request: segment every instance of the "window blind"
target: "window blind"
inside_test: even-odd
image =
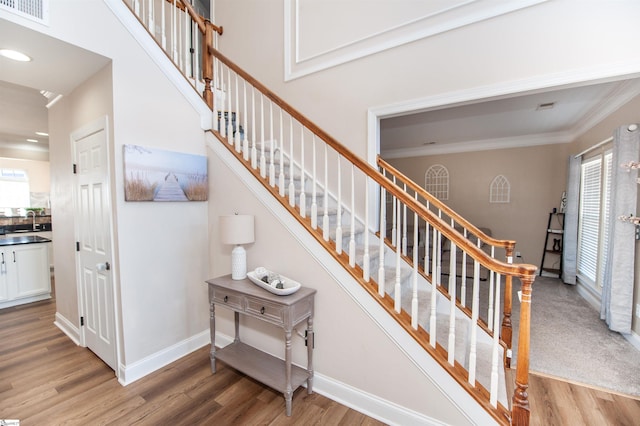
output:
[[[581,174],[580,201],[579,218],[577,271],[581,278],[587,279],[592,285],[596,283],[598,263],[598,245],[600,225],[601,183],[601,157],[582,163]]]

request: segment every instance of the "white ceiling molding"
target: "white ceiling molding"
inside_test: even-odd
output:
[[[364,2],[357,3],[313,2],[309,0],[284,0],[284,33],[285,81],[291,80],[373,54],[405,44],[541,3],[548,0],[517,0],[494,2],[483,0],[461,0],[436,3],[411,1],[405,8],[398,4],[405,0],[392,1],[386,6],[379,4],[378,8],[393,7],[389,12],[394,11],[393,16],[388,16],[383,9],[379,13],[386,19],[372,20],[367,18],[367,26],[363,26],[362,11],[357,8],[366,7],[370,10],[373,4]],[[340,20],[332,23],[330,28],[322,17],[336,12],[336,3],[342,8],[340,12],[346,12],[347,16],[342,15]],[[358,20],[359,26],[343,24]],[[321,7],[325,8],[318,19],[318,12]],[[313,23],[317,24],[319,29],[311,28]],[[331,37],[327,37],[327,32],[331,32]]]
[[[454,143],[450,143],[439,145],[426,145],[422,147],[387,150],[381,152],[381,156],[386,159],[402,158],[459,153],[514,148],[548,145],[551,144],[570,143],[574,140],[573,133],[565,132],[560,132],[556,133],[552,133],[514,137],[469,141]]]

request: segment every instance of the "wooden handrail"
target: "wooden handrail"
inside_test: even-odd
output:
[[[184,8],[191,17],[193,21],[197,24],[200,32],[204,35],[206,32],[206,28],[208,20],[197,13],[191,4],[183,0],[180,1]],[[211,23],[212,28],[220,35],[224,34],[223,33],[223,26],[217,26]],[[174,4],[181,9],[184,9],[177,5],[177,0],[165,0],[170,3]]]
[[[414,211],[423,219],[427,219],[441,233],[488,269],[506,275],[516,276],[521,278],[534,275],[537,269],[535,265],[521,264],[509,264],[498,260],[491,257],[437,216],[423,205],[398,188],[392,181],[341,144],[326,132],[305,116],[296,110],[260,82],[247,73],[216,49],[212,49],[212,54],[248,83],[257,89],[289,115],[321,139],[370,178]]]
[[[389,171],[395,176],[399,177],[402,182],[422,197],[428,200],[433,205],[445,213],[459,223],[465,228],[471,231],[473,235],[479,238],[484,242],[490,245],[506,248],[510,247],[514,249],[516,242],[512,240],[499,240],[487,235],[478,228],[441,201],[427,191],[383,159],[378,154],[377,161],[378,165],[384,169]]]

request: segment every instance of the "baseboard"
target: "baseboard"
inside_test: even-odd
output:
[[[314,374],[313,391],[339,403],[389,425],[425,425],[442,426],[446,424],[439,421],[368,393],[320,374]]]
[[[577,286],[577,290],[581,297],[587,301],[587,303],[597,311],[600,312],[601,301],[592,290],[587,287],[578,280]]]
[[[119,365],[118,379],[121,384],[125,386],[169,364],[210,343],[210,337],[209,330],[207,329],[191,337],[146,357],[129,365]]]
[[[58,312],[56,312],[55,316],[54,325],[57,327],[66,335],[77,345],[80,345],[80,332],[78,328],[70,321]]]
[[[633,345],[636,349],[640,350],[640,335],[632,331],[630,334],[622,334],[623,337]]]
[[[321,374],[314,372],[313,391],[330,399],[350,408],[389,425],[423,425],[444,426],[445,424],[422,414],[415,412],[391,402],[353,387]],[[221,348],[233,342],[233,337],[218,332],[216,335],[216,346]],[[300,366],[301,368],[306,369],[306,366]]]

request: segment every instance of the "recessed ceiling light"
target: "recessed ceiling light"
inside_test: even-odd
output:
[[[536,110],[546,110],[554,108],[555,104],[555,102],[550,102],[546,103],[542,103],[537,106]]]
[[[35,132],[36,135],[48,137],[49,136],[48,133],[44,132]]]
[[[27,139],[28,142],[38,143],[39,141],[35,139]]]
[[[27,62],[32,61],[32,58],[21,52],[10,49],[0,49],[0,55],[10,59],[23,62]]]

